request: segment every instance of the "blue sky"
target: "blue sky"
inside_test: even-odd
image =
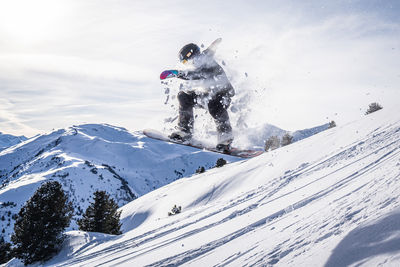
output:
[[[0,3],[0,132],[30,136],[53,129],[84,123],[107,123],[133,130],[160,126],[165,118],[175,112],[170,105],[165,105],[164,86],[159,83],[159,73],[165,69],[178,68],[177,53],[181,46],[189,42],[207,45],[219,37],[223,38],[216,55],[218,61],[227,63],[224,67],[238,93],[234,104],[240,105],[241,111],[250,126],[269,122],[290,131],[315,126],[334,119],[340,124],[361,117],[369,103],[377,101],[384,106],[395,106],[400,98],[400,18],[400,3],[396,1],[157,1],[121,1],[7,0]],[[238,120],[239,114],[231,114],[233,120]]]

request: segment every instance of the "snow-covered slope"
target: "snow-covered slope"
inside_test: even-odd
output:
[[[255,148],[264,148],[265,144],[265,140],[266,140],[272,136],[276,136],[281,139],[286,133],[290,133],[293,137],[293,143],[319,133],[328,129],[329,127],[329,123],[307,129],[299,130],[293,132],[287,131],[276,126],[267,123],[260,126],[249,129],[246,129],[247,133],[244,137],[248,140],[239,140],[239,142],[249,143],[249,146]]]
[[[15,136],[8,134],[4,134],[0,132],[0,151],[24,141],[28,139],[24,136]]]
[[[330,125],[331,124],[328,123],[315,127],[307,129],[299,130],[292,133],[293,138],[293,142],[296,142],[309,137],[316,134],[326,130],[329,129]]]
[[[106,190],[117,202],[121,206],[138,197],[184,176],[191,176],[201,165],[207,169],[214,166],[218,158],[225,158],[229,163],[239,159],[223,155],[199,150],[185,146],[175,145],[150,139],[139,133],[131,133],[124,129],[108,125],[100,125],[88,124],[54,131],[50,133],[36,137],[0,152],[0,228],[5,230],[1,233],[8,241],[13,229],[13,217],[41,184],[47,180],[56,180],[60,182],[72,201],[75,209],[75,217],[70,229],[76,229],[75,221],[88,206],[95,190]]]
[[[119,266],[159,266],[184,264],[188,266],[255,266],[259,265],[294,266],[343,266],[359,264],[366,266],[375,266],[379,264],[400,264],[400,225],[399,220],[400,182],[400,111],[381,110],[350,124],[330,129],[319,134],[250,160],[233,163],[218,169],[212,169],[203,174],[181,179],[151,192],[122,207],[123,236],[108,236],[79,232],[69,232],[69,238],[60,254],[46,264],[54,266]],[[174,216],[166,216],[174,204],[182,206],[182,213]]]

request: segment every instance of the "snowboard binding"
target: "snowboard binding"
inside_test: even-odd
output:
[[[225,153],[225,154],[230,152],[231,150],[231,145],[220,144],[219,143],[216,147],[217,150],[223,153]]]
[[[191,134],[183,131],[177,131],[175,132],[174,132],[168,136],[172,141],[183,143],[191,140],[192,136]]]
[[[216,149],[221,152],[226,154],[230,153],[231,149],[232,151],[232,147],[231,145],[233,141],[233,139],[231,138],[226,140],[225,140],[216,145]]]

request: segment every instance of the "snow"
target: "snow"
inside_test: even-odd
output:
[[[256,149],[259,148],[264,148],[265,144],[265,140],[269,139],[272,136],[277,136],[281,140],[283,136],[287,133],[291,134],[293,137],[293,143],[298,141],[309,137],[323,131],[327,130],[329,127],[329,123],[307,129],[299,130],[292,132],[290,132],[270,124],[267,123],[260,126],[258,126],[248,129],[244,129],[236,130],[235,137],[235,143],[240,144],[247,144],[248,147]]]
[[[146,137],[140,132],[130,132],[124,128],[105,124],[86,124],[57,130],[31,138],[4,150],[0,152],[0,219],[4,214],[6,221],[0,221],[0,226],[5,229],[4,238],[9,240],[13,230],[14,219],[12,218],[40,185],[44,182],[50,180],[57,180],[62,184],[75,208],[75,216],[69,230],[77,229],[76,221],[87,207],[95,190],[107,190],[120,206],[124,205],[135,198],[183,177],[187,177],[195,173],[198,168],[203,166],[207,169],[214,167],[217,159],[222,157],[229,162],[241,160],[237,158],[154,140]],[[271,125],[258,131],[260,137],[251,141],[249,146],[262,149],[264,138],[271,135],[277,127]],[[1,202],[12,202],[12,206],[3,207]],[[211,143],[211,137],[203,141]],[[255,133],[258,129],[248,129]],[[282,133],[287,131],[280,129]]]
[[[398,252],[400,249],[400,227],[399,223],[400,219],[400,209],[395,209],[394,211],[389,213],[381,218],[362,224],[350,232],[337,246],[333,251],[326,264],[325,267],[354,265],[360,263],[366,266],[373,266],[396,265],[400,259]]]
[[[123,227],[123,235],[100,238],[88,233],[70,232],[61,253],[44,266],[158,266],[173,265],[198,266],[255,266],[259,265],[294,266],[398,266],[400,262],[399,200],[400,192],[400,119],[398,110],[383,109],[353,122],[327,130],[316,135],[249,160],[234,162],[219,168],[209,170],[204,173],[177,180],[148,193],[121,207]],[[175,204],[182,207],[182,213],[171,216],[166,215]]]
[[[207,169],[214,167],[218,158],[223,158],[229,162],[241,160],[234,157],[198,150],[190,147],[173,145],[168,143],[147,138],[139,132],[130,132],[123,128],[104,124],[87,124],[58,130],[32,138],[24,142],[0,152],[0,218],[5,215],[5,220],[0,222],[0,227],[5,230],[4,237],[8,241],[13,231],[14,219],[11,219],[42,183],[49,180],[56,180],[60,182],[73,204],[75,211],[75,215],[69,230],[77,229],[76,220],[80,218],[81,214],[88,206],[96,190],[106,190],[117,202],[121,206],[138,197],[180,178],[194,174],[199,167],[203,166]],[[4,206],[8,201],[13,204]]]
[[[4,134],[0,132],[0,151],[17,144],[18,144],[28,139],[24,136],[15,136],[8,134]]]

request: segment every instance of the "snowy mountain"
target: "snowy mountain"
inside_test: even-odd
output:
[[[249,160],[232,163],[221,168],[208,170],[204,173],[178,180],[151,192],[121,207],[124,234],[117,236],[72,231],[61,252],[45,266],[162,266],[169,265],[204,266],[354,266],[398,266],[400,262],[400,230],[399,225],[400,207],[400,116],[398,111],[382,110],[364,117],[358,121],[330,129],[319,134]],[[166,216],[174,204],[182,206],[182,213],[172,216]],[[19,262],[11,261],[9,267]]]
[[[15,136],[8,134],[4,134],[0,132],[0,151],[24,141],[28,139],[24,136]]]
[[[88,124],[54,131],[48,134],[40,135],[16,146],[0,152],[0,220],[0,225],[4,231],[3,235],[7,241],[13,230],[13,217],[20,209],[24,203],[44,181],[50,179],[60,181],[67,192],[74,205],[76,215],[70,229],[77,229],[76,221],[89,204],[94,190],[107,190],[121,206],[140,196],[180,178],[194,174],[199,167],[203,166],[207,169],[214,167],[218,158],[222,157],[231,162],[241,160],[236,158],[156,141],[148,138],[139,133],[130,133],[125,129],[104,124],[100,125]],[[259,129],[251,130],[251,147],[263,147],[264,137],[274,135],[282,135],[287,132],[275,126],[267,124]],[[310,135],[319,131],[309,131]],[[255,138],[258,133],[260,138]]]
[[[326,124],[311,128],[307,129],[299,130],[292,133],[293,138],[293,142],[297,142],[298,141],[309,137],[313,135],[329,129],[330,125],[331,124],[327,123]]]
[[[319,133],[328,129],[329,127],[329,123],[307,129],[299,130],[293,132],[287,131],[276,126],[267,123],[260,126],[251,129],[247,129],[248,133],[246,142],[250,144],[251,147],[256,148],[264,148],[265,144],[265,140],[266,140],[272,136],[276,136],[281,139],[286,133],[290,133],[293,137],[293,143]]]
[[[214,167],[217,159],[222,157],[230,163],[240,159],[219,154],[203,151],[180,145],[174,145],[150,139],[139,133],[130,133],[125,129],[107,125],[87,124],[54,131],[48,134],[38,136],[18,145],[11,147],[0,152],[0,223],[1,233],[8,241],[13,230],[14,221],[13,216],[18,213],[25,201],[29,199],[40,185],[47,180],[56,180],[60,182],[72,201],[75,209],[75,216],[70,229],[76,229],[76,220],[88,206],[95,190],[106,190],[117,202],[121,206],[155,189],[170,183],[182,177],[192,176],[201,165],[208,169]]]

